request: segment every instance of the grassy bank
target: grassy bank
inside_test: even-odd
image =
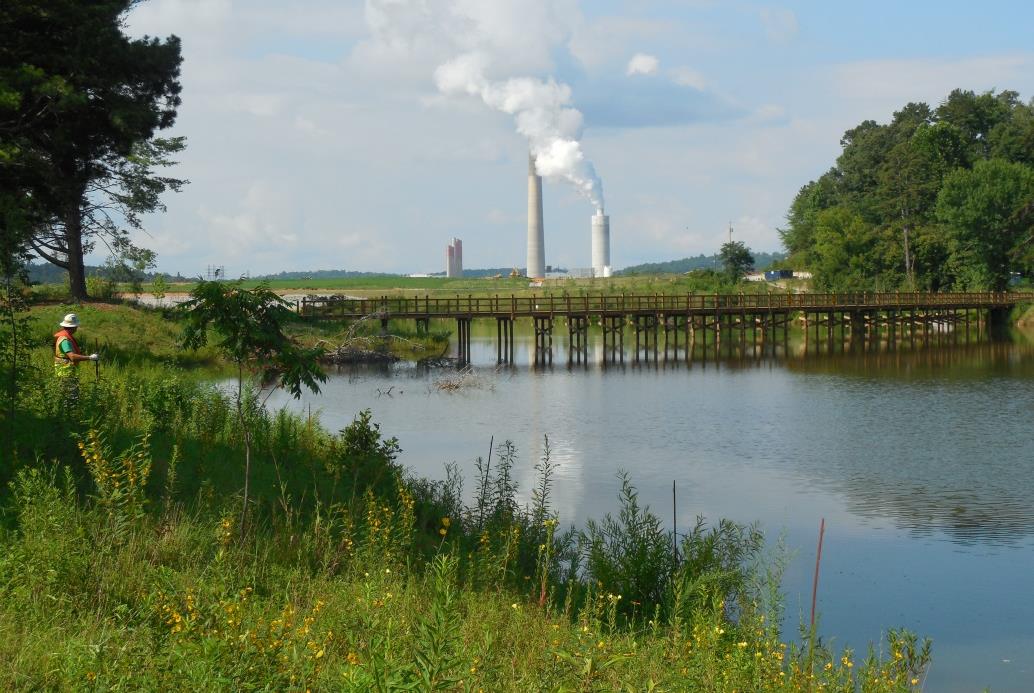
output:
[[[202,369],[202,375],[209,375],[224,368],[215,350],[208,348],[197,351],[181,350],[182,322],[174,310],[142,307],[131,303],[89,303],[81,305],[59,303],[33,306],[29,312],[33,344],[40,346],[49,345],[61,319],[66,313],[77,312],[83,326],[77,336],[85,353],[100,352],[103,358],[102,367],[164,363],[186,369]],[[388,325],[388,338],[383,337],[379,321],[348,325],[330,322],[312,322],[299,319],[286,325],[288,334],[306,346],[322,345],[329,350],[348,345],[402,359],[415,360],[443,355],[448,346],[450,330],[440,327],[427,334],[417,332],[411,322],[393,321]]]
[[[551,279],[543,281],[541,286],[531,286],[527,278],[492,277],[482,278],[408,277],[378,277],[306,280],[244,280],[241,285],[250,289],[262,284],[277,292],[296,294],[321,293],[343,294],[361,297],[374,297],[386,295],[405,296],[508,295],[527,296],[533,295],[640,294],[701,292],[706,293],[786,291],[786,287],[767,283],[747,282],[731,283],[723,275],[708,271],[699,271],[687,274],[671,274],[624,276],[604,279]],[[40,285],[32,288],[35,295],[50,300],[63,300],[68,290],[61,285]],[[171,284],[164,290],[169,294],[187,295],[197,285],[192,282]],[[148,296],[151,286],[145,282],[142,295]],[[130,291],[128,284],[117,287],[118,291]]]
[[[135,328],[125,314],[103,329],[105,308],[82,308],[84,334],[95,328],[125,358],[97,373],[83,368],[76,397],[50,374],[48,345],[35,346],[30,368],[19,374],[16,399],[1,401],[0,505],[0,686],[7,690],[670,690],[919,690],[927,656],[912,634],[892,633],[869,654],[829,650],[817,639],[798,647],[780,637],[779,556],[765,549],[758,530],[721,521],[700,526],[675,542],[656,516],[640,505],[628,479],[610,517],[566,532],[551,503],[553,467],[545,445],[530,506],[522,506],[513,473],[521,452],[504,442],[480,467],[467,496],[453,471],[441,483],[412,478],[403,471],[404,452],[363,412],[342,432],[325,431],[315,420],[257,409],[246,412],[253,455],[252,499],[241,528],[243,434],[227,398],[188,373],[160,337],[145,345],[134,329],[164,317],[148,313]],[[42,335],[53,315],[34,315]]]

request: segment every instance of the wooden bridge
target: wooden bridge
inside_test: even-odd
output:
[[[418,297],[384,296],[378,298],[306,297],[297,304],[300,315],[314,319],[351,320],[378,319],[385,331],[390,320],[415,320],[419,329],[427,329],[430,320],[457,320],[457,355],[460,362],[470,361],[470,322],[475,319],[497,320],[497,360],[501,363],[513,363],[513,324],[516,319],[531,318],[535,329],[536,362],[551,362],[555,320],[566,320],[569,335],[568,346],[573,362],[586,357],[588,327],[593,321],[603,328],[604,360],[623,360],[625,327],[631,327],[635,341],[634,359],[659,359],[659,331],[664,330],[663,354],[667,361],[670,348],[678,355],[680,335],[685,337],[681,348],[689,359],[695,344],[720,350],[725,333],[727,345],[737,338],[745,344],[749,332],[754,343],[777,339],[780,329],[785,342],[790,322],[800,315],[806,339],[833,341],[839,326],[841,338],[864,342],[868,339],[911,340],[939,331],[964,331],[968,341],[972,324],[978,336],[990,326],[1004,322],[1007,312],[1020,303],[1034,303],[1034,292],[896,293],[707,294],[490,296]]]

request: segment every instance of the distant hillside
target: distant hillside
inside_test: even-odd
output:
[[[34,284],[60,284],[65,282],[67,274],[65,270],[49,263],[28,263],[27,270],[29,281]],[[145,272],[142,276],[144,280],[149,281],[160,273],[169,281],[186,281],[190,279],[177,274]],[[105,276],[110,270],[104,267],[85,265],[85,273],[86,277],[97,276]]]
[[[655,263],[648,263],[627,267],[614,273],[618,275],[657,274],[680,274],[699,269],[715,268],[720,262],[716,263],[715,255],[701,255],[671,261]],[[783,253],[752,252],[755,259],[755,269],[762,270],[767,268],[774,263],[784,261],[787,256]]]
[[[59,284],[64,282],[67,274],[66,271],[54,265],[47,263],[36,264],[31,262],[26,268],[29,281],[34,284]],[[100,268],[93,266],[86,266],[86,276],[95,276]]]

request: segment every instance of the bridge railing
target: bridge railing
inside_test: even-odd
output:
[[[802,310],[806,311],[868,309],[884,310],[941,307],[1005,307],[1021,302],[1034,302],[1034,292],[996,292],[934,293],[910,292],[854,292],[843,293],[688,294],[539,296],[494,296],[412,297],[384,296],[376,298],[304,297],[299,304],[299,313],[307,316],[331,318],[391,317],[410,318],[551,316],[556,315],[626,315],[640,313],[668,314],[712,311]]]

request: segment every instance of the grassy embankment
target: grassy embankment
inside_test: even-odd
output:
[[[918,691],[927,657],[912,635],[896,632],[868,656],[790,644],[779,637],[778,559],[764,553],[758,532],[726,522],[681,537],[677,552],[657,517],[638,506],[632,486],[625,485],[618,516],[561,535],[549,501],[552,468],[545,454],[530,509],[521,509],[512,473],[517,452],[505,444],[475,482],[475,501],[465,506],[455,478],[437,484],[407,477],[396,460],[399,451],[364,414],[339,435],[324,431],[316,421],[256,410],[248,415],[253,444],[253,499],[248,530],[238,538],[243,439],[229,402],[182,367],[210,361],[206,355],[176,355],[171,330],[140,340],[138,330],[153,328],[156,314],[83,306],[83,336],[122,356],[105,364],[98,381],[88,366],[81,374],[79,406],[70,408],[50,371],[48,346],[33,348],[34,370],[21,374],[16,402],[3,402],[2,480],[0,543],[0,685],[3,689],[284,690],[616,690],[767,690]],[[41,330],[53,316],[39,315]]]
[[[360,297],[375,297],[384,295],[427,296],[485,295],[516,296],[568,295],[669,294],[730,292],[761,293],[768,291],[779,293],[805,286],[802,282],[784,281],[780,285],[752,282],[729,283],[722,275],[704,271],[680,275],[643,275],[602,279],[552,279],[544,281],[542,286],[532,288],[526,278],[513,279],[509,278],[374,277],[308,280],[276,280],[270,281],[246,280],[241,284],[248,289],[263,284],[280,293],[298,294],[319,293],[344,294]],[[65,287],[57,285],[42,285],[33,288],[37,295],[59,299],[67,293]],[[196,283],[173,283],[166,290],[169,295],[190,293]],[[147,296],[151,285],[144,283],[143,294]],[[129,286],[121,285],[119,291],[129,291]]]
[[[30,312],[33,322],[33,340],[40,345],[49,344],[62,316],[69,312],[77,312],[82,322],[81,345],[86,353],[99,352],[104,356],[103,364],[134,365],[165,363],[185,368],[219,369],[223,366],[214,350],[205,350],[199,353],[185,352],[179,348],[182,328],[174,311],[136,307],[129,303],[91,303],[83,306],[60,304],[33,306]],[[389,339],[382,338],[379,321],[369,321],[360,325],[344,325],[334,322],[310,322],[299,319],[287,325],[287,333],[306,346],[321,344],[330,351],[346,343],[356,348],[386,353],[398,358],[412,360],[442,355],[448,346],[449,332],[447,327],[431,330],[428,334],[418,333],[410,322],[394,321],[389,323]]]

